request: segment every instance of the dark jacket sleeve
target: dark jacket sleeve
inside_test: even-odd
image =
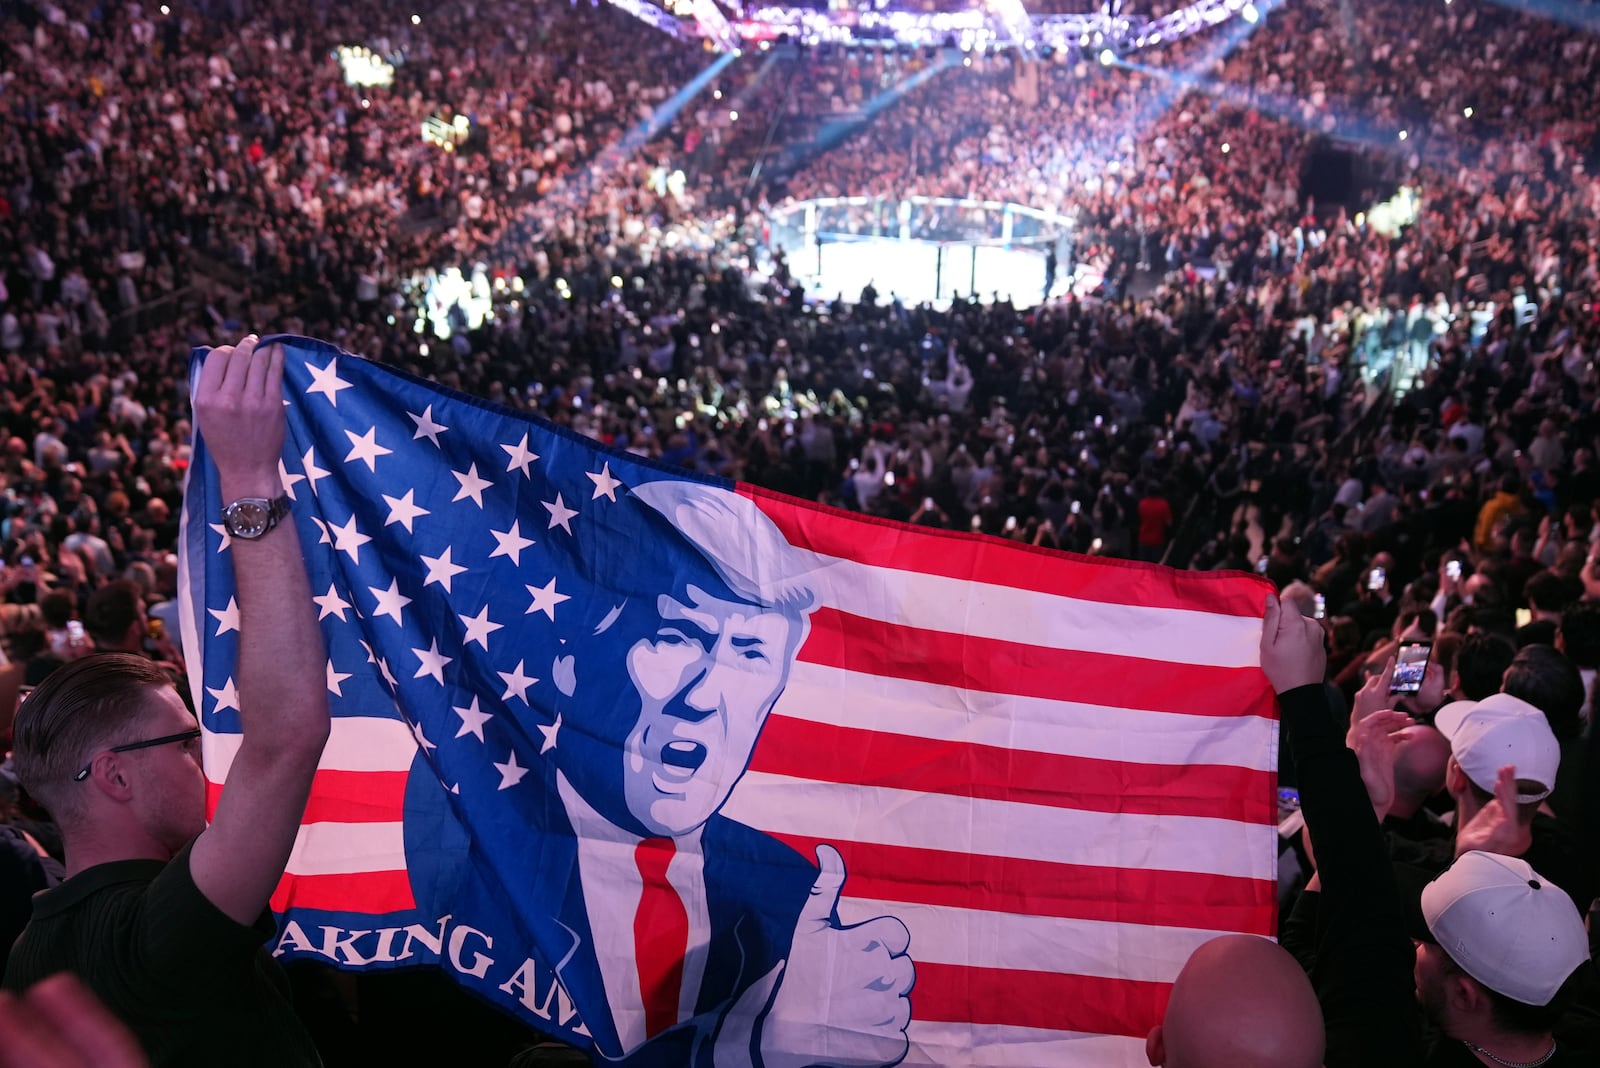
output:
[[[1312,839],[1322,886],[1320,899],[1301,903],[1315,909],[1316,942],[1311,977],[1324,1013],[1327,1036],[1326,1068],[1399,1068],[1420,1063],[1420,1043],[1413,977],[1414,950],[1408,936],[1401,894],[1392,870],[1387,844],[1361,779],[1356,756],[1347,748],[1329,696],[1322,685],[1305,686],[1280,695],[1280,704],[1298,773],[1302,811]]]

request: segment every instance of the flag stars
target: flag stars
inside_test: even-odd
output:
[[[344,600],[339,594],[335,585],[331,582],[327,593],[321,596],[313,596],[312,600],[319,606],[319,622],[331,615],[336,615],[341,623],[346,621],[345,611],[353,607],[351,603]]]
[[[427,574],[424,580],[424,586],[436,583],[442,586],[446,593],[452,593],[451,581],[454,576],[469,570],[466,567],[454,564],[451,559],[452,548],[447,546],[442,555],[436,558],[423,555],[420,558],[427,568]]]
[[[420,665],[413,677],[419,679],[425,676],[431,677],[441,685],[444,685],[443,672],[444,667],[453,662],[453,658],[444,656],[438,651],[437,638],[433,638],[427,650],[413,648],[412,652],[419,658]]]
[[[384,658],[377,658],[376,665],[379,669],[381,675],[391,690],[392,691],[398,689],[398,683]]]
[[[419,723],[411,723],[410,728],[419,748],[423,751],[426,752],[436,749],[436,745],[426,738]]]
[[[496,623],[490,620],[488,614],[489,610],[487,604],[477,616],[459,615],[459,618],[466,628],[466,636],[463,644],[476,641],[484,650],[488,652],[488,636],[495,631],[503,628],[503,624]]]
[[[231,597],[228,605],[223,609],[208,609],[209,614],[218,620],[219,625],[216,633],[218,637],[231,631],[238,632],[240,628],[240,613],[236,598]]]
[[[425,437],[439,448],[438,435],[450,428],[442,424],[435,422],[432,417],[432,407],[430,403],[421,414],[407,412],[408,417],[414,422],[417,428],[412,440],[419,440]]]
[[[401,523],[408,533],[414,533],[413,522],[416,518],[432,514],[427,510],[414,503],[414,489],[409,489],[403,497],[397,498],[386,495],[381,495],[389,509],[389,515],[384,526]]]
[[[330,659],[326,667],[326,689],[335,696],[342,697],[342,683],[353,676],[347,673],[338,672]]]
[[[375,437],[376,429],[374,425],[363,435],[358,435],[349,429],[344,431],[351,444],[351,449],[343,462],[348,463],[359,460],[366,464],[370,472],[375,473],[375,460],[381,456],[391,455],[393,451],[378,444]]]
[[[614,503],[616,490],[622,485],[621,481],[612,476],[609,470],[609,465],[607,461],[603,466],[602,472],[598,473],[587,472],[586,476],[594,483],[595,488],[591,500],[597,500],[603,497]]]
[[[501,781],[496,790],[504,790],[518,784],[527,773],[529,769],[519,766],[516,760],[516,755],[514,751],[509,754],[507,763],[493,762],[493,766],[501,773]]]
[[[528,449],[529,437],[525,432],[517,445],[499,445],[511,457],[506,472],[520,470],[525,477],[531,477],[529,467],[532,462],[538,460],[539,456]]]
[[[223,524],[217,523],[215,524],[208,524],[208,528],[220,536],[220,541],[217,551],[219,554],[230,548],[232,539],[226,528]]]
[[[496,672],[507,688],[502,695],[502,700],[508,700],[515,697],[528,705],[526,693],[528,688],[539,680],[524,674],[524,660],[519,660],[513,671],[509,673],[503,672]]]
[[[314,515],[307,517],[317,528],[319,532],[319,540],[318,544],[332,544],[332,540],[328,526],[321,518]]]
[[[466,473],[451,470],[451,474],[458,480],[460,487],[452,502],[471,498],[481,509],[483,505],[482,492],[493,484],[488,480],[484,479],[479,476],[474,462]]]
[[[484,742],[483,726],[489,719],[493,718],[492,714],[480,712],[478,696],[474,696],[468,707],[453,707],[452,709],[461,719],[462,723],[454,737],[461,738],[469,734],[474,735],[480,742]]]
[[[357,531],[355,518],[353,515],[344,526],[330,526],[329,529],[334,538],[334,550],[338,552],[347,552],[353,563],[360,565],[359,548],[373,540]]]
[[[413,600],[401,594],[398,589],[398,579],[394,579],[386,590],[375,587],[367,587],[377,601],[373,616],[389,615],[397,625],[404,626],[401,610]]]
[[[351,384],[339,378],[336,371],[337,359],[329,360],[328,366],[320,369],[307,363],[314,382],[304,391],[308,396],[313,393],[323,393],[333,407],[337,408],[337,394],[342,390],[351,388]]]
[[[543,739],[540,750],[540,756],[545,754],[557,747],[557,739],[562,723],[561,716],[558,711],[555,722],[548,726],[541,724],[535,724]]]
[[[294,486],[298,483],[305,480],[305,475],[290,474],[283,460],[280,458],[278,462],[278,471],[283,492],[293,501],[298,500]]]
[[[553,622],[556,606],[570,599],[569,595],[558,593],[555,588],[556,579],[552,578],[544,587],[526,586],[528,592],[534,599],[524,615],[543,611],[549,620]]]
[[[514,521],[508,531],[504,532],[490,530],[498,543],[496,549],[490,553],[490,559],[502,556],[509,557],[514,565],[520,566],[520,551],[535,544],[535,540],[523,538],[520,534],[519,521]]]
[[[221,688],[207,688],[207,692],[217,701],[212,712],[219,713],[230,708],[236,711],[240,711],[238,692],[233,678],[229,676]]]
[[[308,448],[302,458],[302,465],[305,472],[304,476],[313,494],[317,493],[317,483],[321,480],[330,476],[330,472],[317,466],[314,457],[314,449]]]
[[[554,502],[541,502],[550,513],[548,529],[554,529],[559,525],[567,534],[571,534],[570,520],[578,515],[577,511],[569,508],[565,505],[562,494],[558,493]]]

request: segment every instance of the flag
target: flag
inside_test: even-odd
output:
[[[1258,657],[1265,584],[1250,576],[1182,572],[875,520],[667,467],[305,338],[278,338],[286,347],[287,438],[280,474],[303,545],[324,638],[333,726],[285,876],[271,901],[280,922],[273,953],[353,969],[434,965],[530,1025],[630,1065],[752,1064],[817,1034],[870,1062],[949,1066],[1135,1065],[1187,955],[1218,933],[1275,933],[1276,707]],[[241,634],[215,471],[198,439],[189,477],[182,535],[183,630],[213,806],[241,740],[236,662]]]

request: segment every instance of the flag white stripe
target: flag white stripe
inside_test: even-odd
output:
[[[300,826],[286,869],[287,874],[300,876],[349,875],[406,869],[403,822],[379,823],[353,823],[319,822]]]
[[[1219,935],[1217,931],[1063,918],[851,897],[848,874],[839,906],[840,922],[849,927],[884,915],[902,920],[911,934],[910,955],[917,962],[966,967],[1021,970],[1170,984],[1194,950]]]
[[[1103,921],[1080,920],[856,898],[846,895],[839,903],[840,921],[849,926],[887,915],[899,917],[911,933],[911,956],[917,961],[955,966],[1027,970],[1170,983],[1193,951],[1217,935],[1215,931]],[[354,874],[405,870],[403,823],[318,822],[301,827],[287,867],[288,874],[303,876]]]
[[[996,694],[796,662],[775,714],[819,724],[1042,753],[1149,764],[1224,765],[1266,771],[1276,768],[1277,723],[1261,716],[1217,717],[1125,709],[1049,699]]]
[[[893,624],[1041,646],[1218,667],[1258,666],[1262,623],[1257,619],[1191,610],[1105,603],[866,564],[819,555],[817,568],[806,575],[822,604],[848,613]]]
[[[1068,1065],[1082,1065],[1097,1068],[1148,1068],[1143,1039],[1009,1026],[911,1020],[907,1033],[912,1047],[900,1068],[948,1068],[954,1064],[969,1068],[1061,1068]]]
[[[858,785],[835,784],[751,771],[742,776],[721,814],[770,833],[803,835],[832,840],[1004,857],[1022,860],[1103,867],[1185,872],[1266,880],[1276,878],[1276,827],[1206,817],[1105,813]]]
[[[753,771],[742,776],[722,814],[769,832],[798,834],[857,842],[1010,857],[1016,859],[1094,866],[1178,871],[1262,879],[1274,879],[1274,827],[1205,817],[1107,813],[814,781]],[[415,755],[415,738],[400,722],[359,717],[336,719],[322,768],[357,771],[406,771]],[[207,777],[223,782],[241,736],[207,732]],[[1241,849],[1218,849],[1217,843],[1242,838],[1249,840]]]
[[[334,717],[331,721],[330,735],[318,765],[321,770],[364,772],[403,772],[409,770],[417,750],[416,738],[401,720],[378,717]],[[242,734],[205,730],[202,736],[203,764],[208,778],[215,783],[225,782],[243,738]]]
[[[1263,717],[1222,718],[1113,708],[1073,702],[992,694],[797,662],[774,714],[811,723],[1074,757],[1181,766],[1208,764],[1268,771],[1276,767],[1277,724]],[[336,717],[319,767],[327,770],[388,772],[409,770],[417,748],[414,736],[402,721],[379,717]],[[205,731],[203,749],[208,778],[224,782],[241,740],[240,734]]]

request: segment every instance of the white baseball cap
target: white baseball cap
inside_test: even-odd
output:
[[[1445,705],[1435,716],[1435,725],[1451,744],[1452,756],[1470,780],[1481,789],[1493,794],[1500,767],[1515,765],[1517,780],[1538,783],[1538,789],[1517,794],[1520,803],[1540,802],[1553,791],[1560,759],[1559,745],[1544,714],[1527,702],[1508,694],[1496,693],[1478,702],[1462,701]]]
[[[1459,857],[1450,868],[1423,889],[1420,901],[1427,928],[1439,946],[1468,974],[1488,988],[1523,1004],[1548,1005],[1572,973],[1589,959],[1588,936],[1578,910],[1566,893],[1540,876],[1524,860],[1472,850]]]

